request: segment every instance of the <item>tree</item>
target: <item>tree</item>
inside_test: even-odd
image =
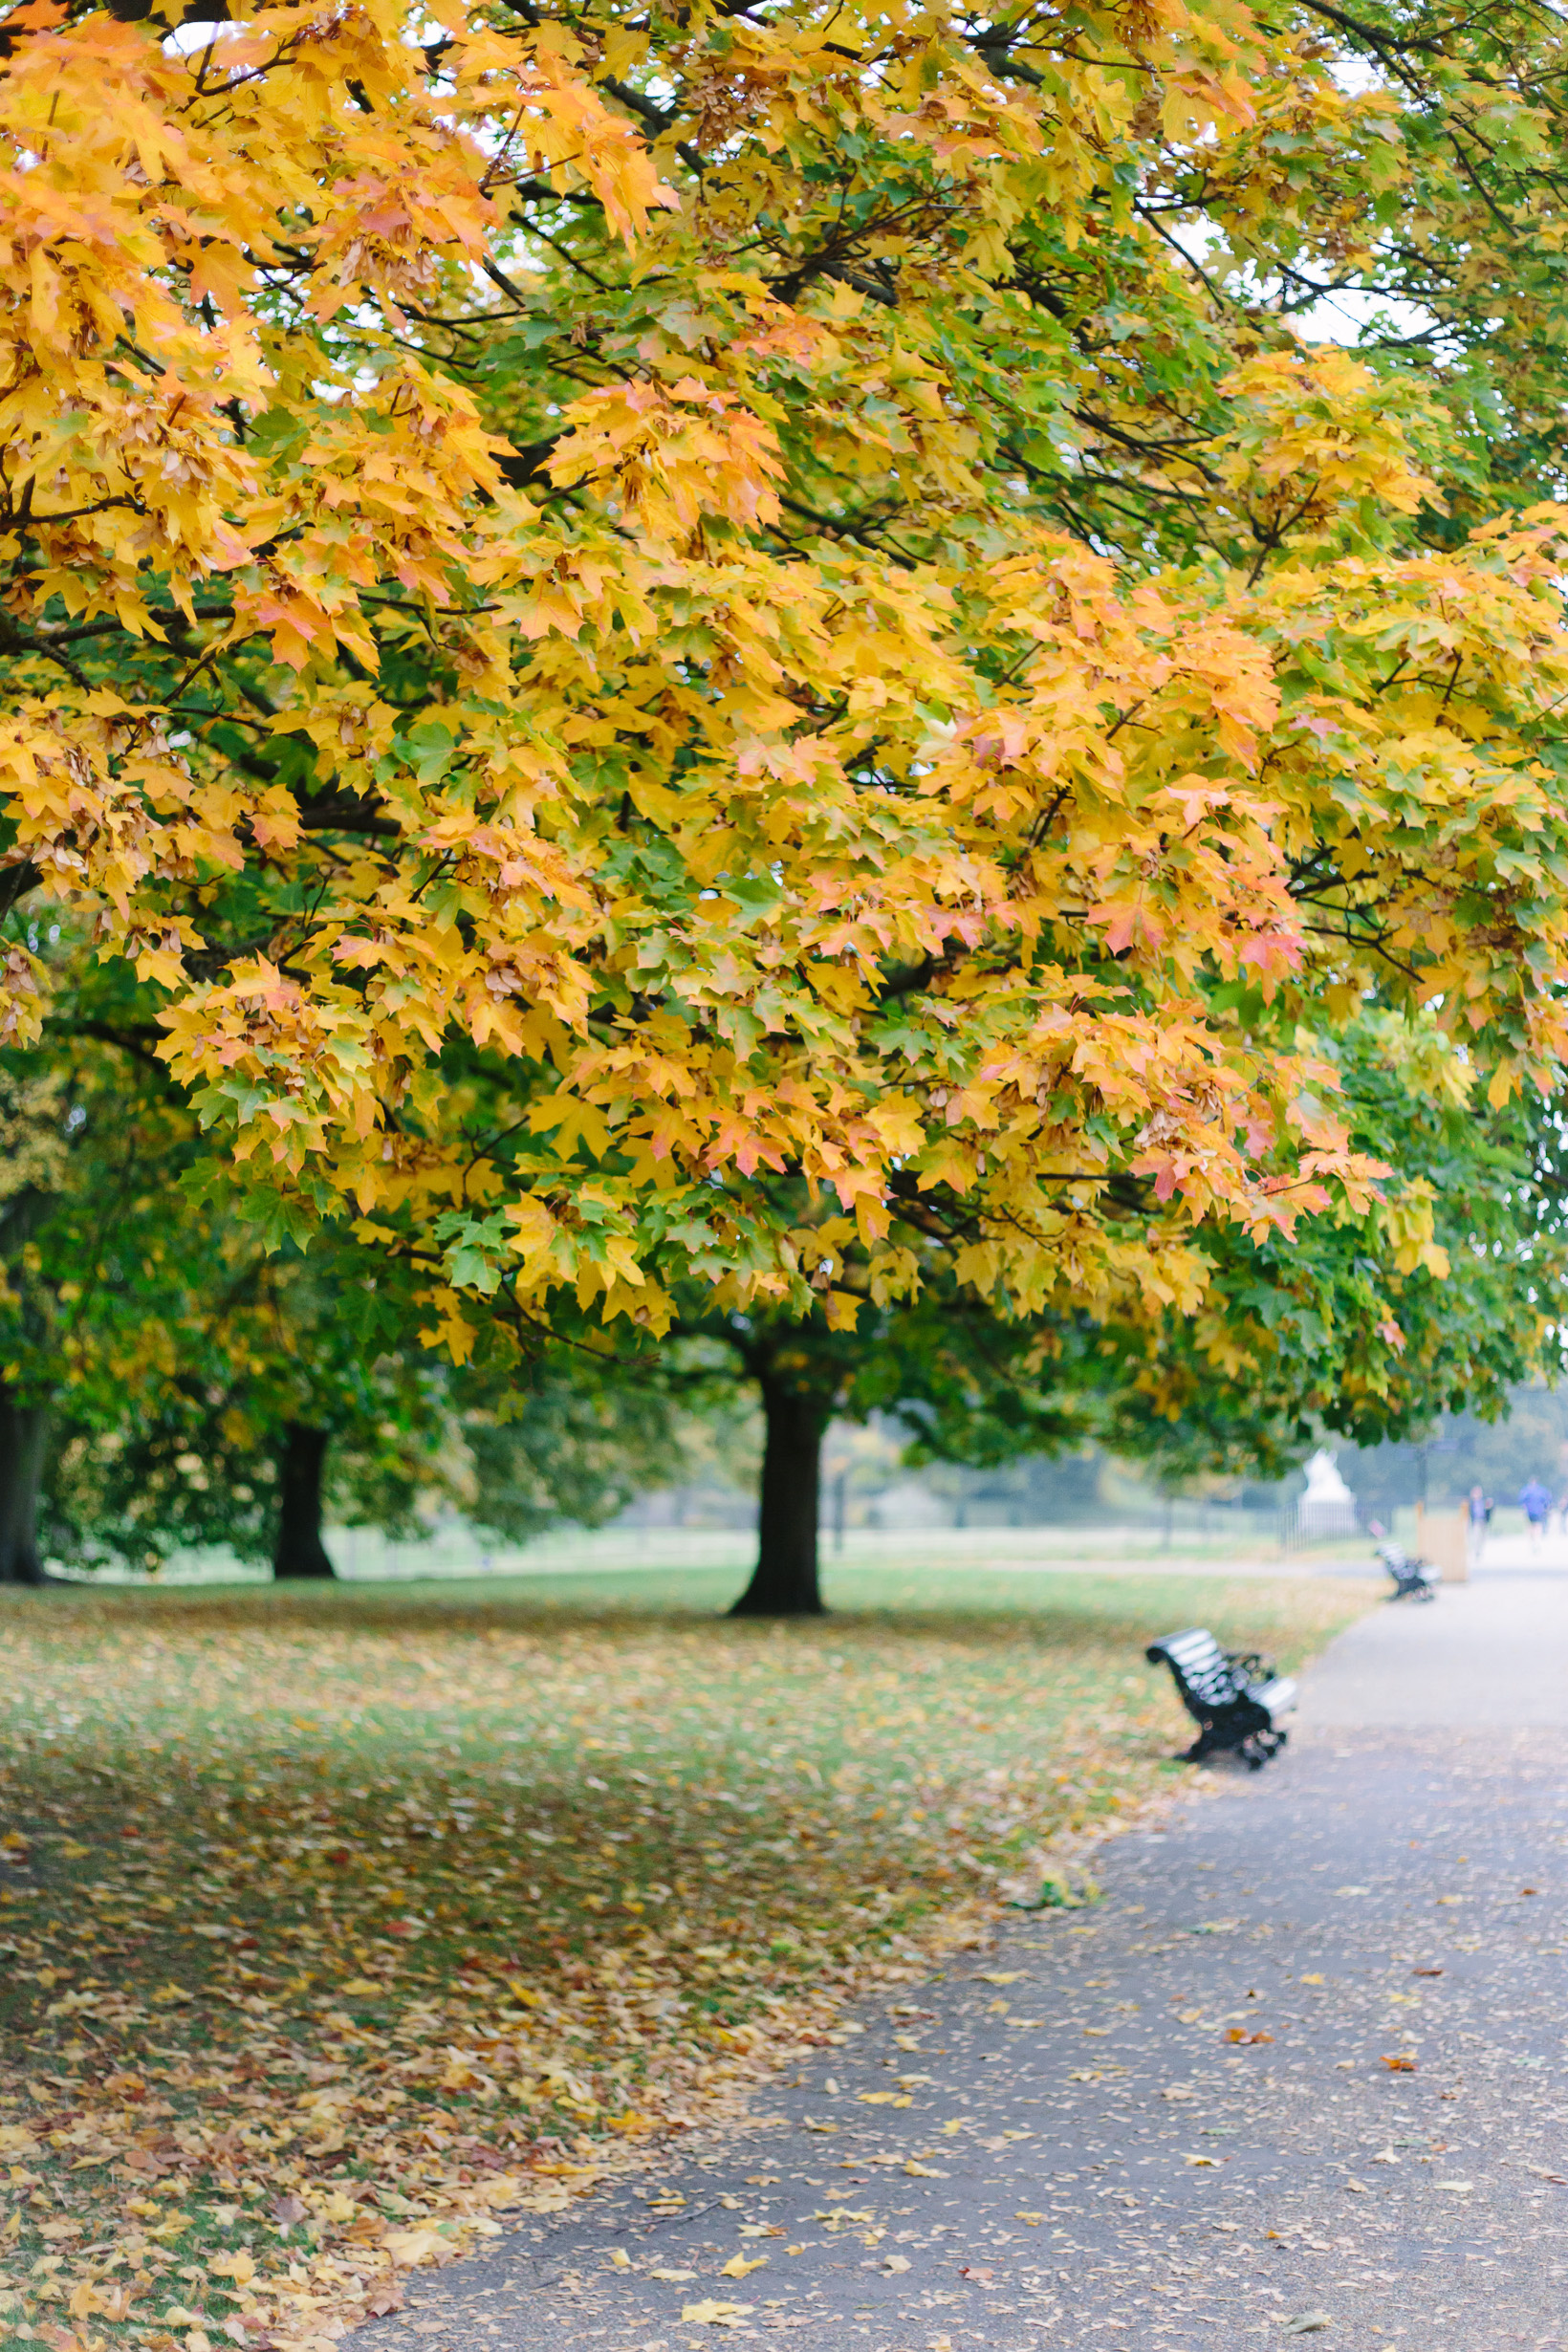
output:
[[[580,1310],[662,1330],[690,1282],[725,1316],[850,1318],[906,1300],[926,1274],[1034,1316],[1121,1328],[1198,1312],[1219,1259],[1204,1229],[1262,1245],[1313,1216],[1372,1215],[1377,1166],[1351,1144],[1318,1035],[1368,1001],[1463,1034],[1493,1105],[1555,1080],[1563,1047],[1565,808],[1554,711],[1568,688],[1558,519],[1476,471],[1473,420],[1507,368],[1480,336],[1469,410],[1441,338],[1372,368],[1296,340],[1288,315],[1322,268],[1370,278],[1407,228],[1434,271],[1451,222],[1476,240],[1453,288],[1504,274],[1551,177],[1525,151],[1550,36],[1502,10],[1412,49],[1375,19],[1373,87],[1347,89],[1333,42],[1221,1],[1178,15],[730,7],[621,17],[606,0],[550,12],[451,3],[436,22],[377,0],[329,18],[288,5],[170,40],[167,19],[22,0],[6,14],[5,429],[7,981],[12,1035],[71,1034],[91,955],[120,959],[156,998],[168,1066],[282,1233],[356,1214],[359,1240],[423,1275],[425,1315],[461,1359],[489,1313],[528,1325]],[[1394,1179],[1385,1191],[1419,1252],[1431,1203]]]
[[[1033,1321],[1000,1318],[972,1296],[933,1280],[916,1303],[873,1309],[855,1332],[817,1319],[714,1315],[691,1324],[686,1343],[676,1350],[669,1375],[679,1383],[696,1371],[721,1391],[728,1378],[753,1384],[763,1406],[765,1439],[759,1485],[758,1560],[731,1614],[773,1617],[820,1614],[819,1528],[823,1438],[834,1419],[864,1421],[879,1411],[896,1415],[929,1437],[910,1457],[996,1461],[1017,1452],[1053,1450],[1088,1433],[1091,1419],[1083,1405],[1036,1376],[1040,1332]],[[962,1412],[964,1439],[935,1437],[954,1425]],[[978,1422],[990,1423],[987,1444],[978,1442]]]
[[[50,1545],[39,1531],[45,1470],[64,1425],[99,1432],[118,1423],[130,1401],[159,1394],[187,1342],[195,1318],[194,1295],[210,1276],[211,1230],[182,1182],[199,1152],[195,1122],[147,1045],[144,1063],[85,1033],[40,1056],[0,1053],[0,1582],[38,1582]]]
[[[1400,1168],[1403,1188],[1367,1218],[1314,1217],[1291,1240],[1252,1240],[1222,1226],[1206,1237],[1205,1304],[1197,1314],[1021,1316],[958,1283],[936,1252],[914,1302],[875,1300],[865,1255],[840,1262],[835,1279],[868,1293],[853,1331],[812,1320],[692,1311],[677,1346],[640,1377],[753,1385],[766,1416],[757,1566],[735,1609],[741,1614],[816,1614],[821,1609],[817,1533],[820,1445],[830,1420],[890,1415],[907,1430],[906,1461],[992,1467],[1030,1454],[1056,1454],[1092,1440],[1173,1480],[1214,1471],[1277,1479],[1329,1434],[1365,1445],[1422,1436],[1444,1412],[1491,1420],[1507,1411],[1514,1385],[1543,1364],[1561,1371],[1568,1307],[1568,1221],[1560,1137],[1554,1115],[1526,1101],[1478,1116],[1475,1067],[1429,1015],[1411,1022],[1369,1009],[1328,1042],[1355,1146]]]
[[[60,1187],[67,1164],[67,1144],[56,1086],[38,1080],[20,1082],[8,1072],[0,1074],[0,1242],[5,1285],[0,1296],[13,1328],[6,1378],[0,1384],[0,1582],[37,1582],[43,1574],[37,1540],[37,1505],[46,1435],[46,1408],[32,1383],[19,1379],[18,1354],[35,1349],[44,1317],[31,1282],[19,1296],[15,1274],[31,1274],[35,1248],[33,1236],[40,1207]]]
[[[607,1389],[591,1355],[561,1353],[519,1366],[511,1349],[486,1348],[483,1361],[455,1370],[419,1343],[419,1316],[396,1269],[338,1232],[318,1232],[308,1254],[287,1242],[271,1254],[217,1191],[207,1168],[204,1283],[186,1293],[184,1319],[154,1377],[115,1388],[61,1383],[55,1395],[42,1529],[48,1553],[80,1568],[114,1562],[156,1568],[181,1550],[222,1547],[247,1562],[268,1561],[279,1579],[334,1576],[324,1527],[368,1526],[403,1542],[428,1537],[441,1513],[461,1509],[472,1524],[516,1542],[564,1519],[591,1525],[612,1515],[637,1491],[678,1474],[682,1448],[664,1396],[634,1384]]]
[[[1214,1267],[1203,1311],[1188,1322],[1169,1317],[1160,1334],[1124,1334],[1105,1440],[1122,1451],[1161,1461],[1172,1472],[1212,1468],[1278,1476],[1328,1434],[1362,1447],[1426,1436],[1442,1416],[1467,1414],[1489,1423],[1507,1413],[1515,1384],[1533,1376],[1559,1377],[1568,1367],[1563,1337],[1568,1300],[1568,1177],[1557,1111],[1530,1098],[1489,1111],[1473,1063],[1429,1017],[1410,1024],[1372,1011],[1347,1025],[1331,1046],[1356,1140],[1400,1165],[1407,1199],[1427,1199],[1433,1230],[1413,1230],[1405,1209],[1386,1203],[1366,1225],[1315,1218],[1290,1249],[1213,1236]]]
[[[99,1386],[62,1385],[56,1400],[45,1522],[52,1553],[81,1567],[112,1560],[155,1567],[180,1549],[221,1545],[244,1559],[269,1559],[279,1579],[333,1576],[322,1522],[330,1498],[342,1524],[371,1523],[397,1536],[424,1533],[421,1506],[450,1491],[450,1415],[441,1370],[417,1344],[409,1301],[381,1261],[327,1231],[307,1257],[290,1243],[271,1254],[212,1181],[219,1172],[203,1165],[199,1212],[205,1248],[198,1265],[187,1265],[181,1315],[154,1372],[106,1397]],[[193,1206],[187,1198],[161,1203],[166,1212]]]
[[[561,1523],[593,1528],[614,1517],[638,1495],[679,1480],[686,1465],[688,1434],[670,1400],[654,1381],[615,1382],[590,1354],[558,1350],[523,1364],[504,1381],[460,1374],[454,1383],[460,1409],[459,1434],[468,1470],[458,1495],[469,1523],[509,1542],[522,1542]]]

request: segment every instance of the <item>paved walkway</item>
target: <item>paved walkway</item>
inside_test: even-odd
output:
[[[1568,1931],[1568,1580],[1528,1565],[1497,1567],[1427,1607],[1386,1607],[1348,1632],[1307,1678],[1298,1731],[1286,1756],[1259,1777],[1219,1770],[1162,1832],[1128,1835],[1106,1854],[1107,1900],[1093,1912],[1023,1919],[997,1949],[859,2016],[860,2030],[776,2093],[738,2145],[686,2151],[668,2171],[498,2242],[496,2252],[414,2282],[408,2311],[359,2332],[355,2346],[542,2352],[671,2352],[785,2334],[804,2352],[1202,2351],[1309,2336],[1351,2352],[1498,2352],[1501,2346],[1568,2347],[1568,2108],[1563,1962]],[[723,2274],[736,2254],[767,2261],[739,2281]]]

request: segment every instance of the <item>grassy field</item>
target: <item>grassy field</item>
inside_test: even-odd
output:
[[[831,1620],[787,1627],[714,1622],[733,1579],[712,1574],[299,1590],[83,1590],[0,1595],[7,1704],[0,1717],[0,2341],[78,2347],[325,2346],[357,2315],[397,2306],[401,2274],[496,2230],[496,2211],[558,2205],[678,2130],[713,2120],[873,1978],[939,1965],[945,1939],[982,1933],[1002,1901],[1031,1901],[1088,1837],[1158,1789],[1185,1726],[1143,1643],[1185,1622],[1296,1665],[1369,1602],[1374,1587],[1336,1580],[860,1570],[838,1576]]]
[[[828,1535],[829,1572],[835,1579],[873,1572],[882,1581],[908,1569],[923,1577],[967,1578],[975,1571],[1146,1565],[1151,1571],[1179,1565],[1200,1575],[1235,1564],[1269,1565],[1278,1574],[1307,1573],[1323,1564],[1367,1564],[1372,1540],[1364,1535],[1318,1541],[1287,1559],[1279,1550],[1277,1514],[1239,1514],[1239,1523],[1215,1509],[1207,1525],[1178,1524],[1167,1538],[1160,1526],[1144,1523],[1001,1527],[850,1528],[840,1548]],[[711,1589],[729,1599],[745,1586],[756,1553],[755,1528],[632,1526],[621,1521],[599,1530],[556,1530],[515,1547],[490,1546],[456,1517],[440,1523],[421,1540],[388,1540],[371,1529],[327,1529],[326,1548],[343,1580],[439,1582],[599,1573],[639,1576],[656,1568],[680,1578],[686,1590],[692,1572],[717,1579]],[[179,1553],[162,1570],[160,1583],[271,1583],[271,1570],[261,1563],[239,1564],[231,1553],[215,1549]],[[139,1571],[93,1579],[99,1589],[113,1580],[140,1587],[148,1579]],[[1401,1538],[1414,1540],[1414,1513],[1396,1514]]]

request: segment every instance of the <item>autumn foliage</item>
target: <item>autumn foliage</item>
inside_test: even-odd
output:
[[[1450,421],[1412,376],[1381,374],[1221,294],[1175,230],[1216,223],[1236,269],[1364,250],[1335,192],[1351,168],[1396,206],[1409,178],[1387,89],[1348,92],[1322,45],[1218,0],[978,19],[947,8],[512,11],[502,6],[261,6],[241,22],[181,26],[25,0],[5,16],[0,401],[6,1034],[25,1048],[70,1016],[99,958],[133,964],[174,1074],[285,1227],[351,1212],[360,1236],[425,1266],[429,1328],[465,1353],[476,1297],[665,1324],[673,1284],[852,1321],[859,1297],[907,1295],[935,1246],[968,1282],[1016,1307],[1123,1314],[1199,1302],[1206,1218],[1260,1237],[1383,1202],[1419,1259],[1428,1212],[1346,1140],[1320,1030],[1365,1003],[1432,1009],[1497,1102],[1553,1078],[1563,1050],[1565,830],[1548,725],[1568,686],[1555,511],[1443,525]]]

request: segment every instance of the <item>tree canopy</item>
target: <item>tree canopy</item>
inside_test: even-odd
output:
[[[424,1274],[425,1327],[465,1356],[485,1299],[526,1325],[569,1310],[665,1329],[685,1281],[732,1310],[854,1317],[912,1294],[930,1256],[1008,1310],[1155,1325],[1197,1311],[1239,1246],[1274,1251],[1305,1215],[1391,1219],[1417,1258],[1435,1247],[1431,1184],[1360,1146],[1340,1102],[1335,1032],[1361,1017],[1432,1020],[1492,1111],[1557,1081],[1568,930],[1558,468],[1555,29],[1510,6],[1451,25],[1414,11],[1151,5],[972,14],[954,7],[739,6],[263,6],[234,24],[23,0],[4,13],[0,428],[6,1034],[24,1056],[96,1026],[157,1046],[273,1238],[338,1219]],[[1293,316],[1344,290],[1390,310],[1361,359],[1296,335]],[[1387,1291],[1364,1301],[1369,1382],[1386,1381],[1405,1339]],[[94,1009],[107,972],[135,978],[135,1015]],[[1528,302],[1500,301],[1526,255]]]

